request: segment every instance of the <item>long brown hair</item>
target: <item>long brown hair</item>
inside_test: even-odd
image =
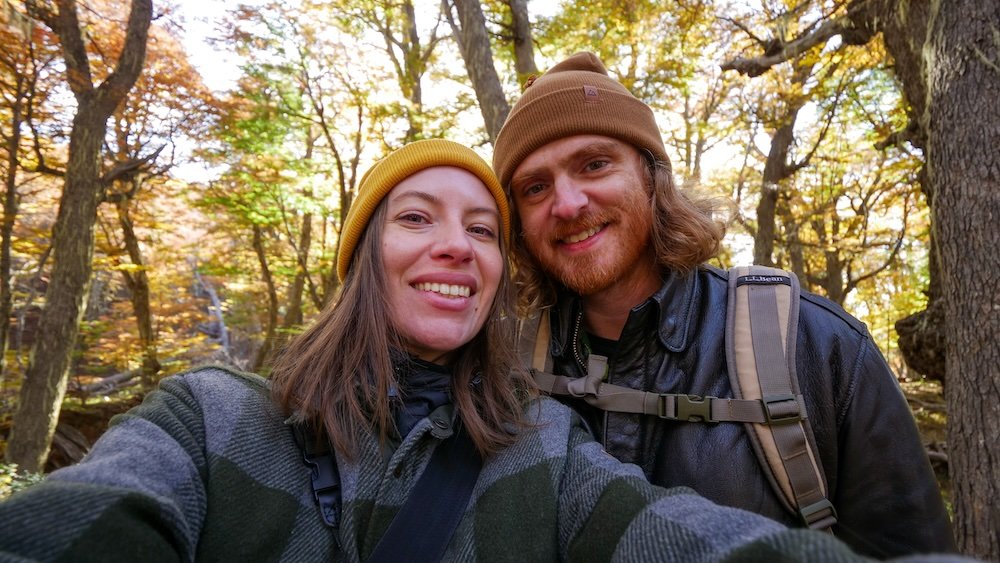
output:
[[[712,199],[700,197],[677,188],[669,161],[658,160],[647,150],[641,150],[643,157],[643,174],[647,187],[651,192],[652,233],[651,238],[657,264],[662,268],[684,273],[690,271],[718,254],[725,228],[712,217],[717,203]],[[512,258],[514,271],[514,281],[518,294],[518,310],[522,316],[555,304],[557,291],[562,285],[548,276],[527,249],[519,215],[515,211],[513,218]]]
[[[273,398],[282,408],[304,422],[324,431],[336,449],[350,460],[354,457],[358,436],[371,431],[384,443],[394,430],[389,390],[399,386],[393,367],[393,351],[404,350],[401,337],[388,319],[392,318],[385,299],[387,283],[381,252],[382,228],[386,221],[386,204],[384,199],[375,210],[356,248],[337,303],[327,305],[310,328],[289,342],[276,361],[271,373]],[[509,267],[506,260],[494,303],[483,326],[473,339],[459,350],[452,364],[452,396],[462,422],[482,456],[488,456],[513,442],[517,431],[525,426],[522,415],[523,403],[536,394],[530,379],[518,362],[514,347],[514,300]],[[500,252],[506,256],[505,242],[500,236]]]

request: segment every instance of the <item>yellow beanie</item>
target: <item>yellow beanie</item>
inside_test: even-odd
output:
[[[521,97],[511,110],[494,143],[493,165],[502,186],[507,187],[515,170],[527,156],[544,145],[564,137],[587,134],[612,137],[650,151],[658,160],[669,163],[660,132],[650,107],[636,98],[618,81],[608,76],[606,68],[597,56],[589,52],[579,52],[559,63],[526,85]]]
[[[367,226],[374,211],[385,196],[400,182],[418,172],[431,167],[446,166],[462,168],[478,177],[494,197],[499,211],[504,241],[509,244],[511,227],[509,208],[505,194],[490,166],[472,149],[457,143],[441,139],[431,139],[413,142],[391,153],[372,166],[361,179],[357,195],[349,211],[341,233],[337,269],[339,279],[343,281],[346,277],[355,248]]]

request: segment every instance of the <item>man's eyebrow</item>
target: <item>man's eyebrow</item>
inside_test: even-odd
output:
[[[582,156],[591,156],[595,154],[616,153],[621,152],[621,147],[620,143],[610,140],[603,140],[590,143],[581,147],[566,158],[578,158]]]
[[[577,159],[586,158],[606,154],[617,154],[621,153],[621,145],[617,142],[613,140],[599,140],[587,144],[576,149],[572,152],[558,159],[556,163],[560,164]],[[546,167],[546,163],[515,174],[511,179],[511,183],[539,174]]]
[[[541,170],[545,167],[543,165],[523,170],[516,173],[511,177],[509,184],[511,185],[525,180],[541,174]]]

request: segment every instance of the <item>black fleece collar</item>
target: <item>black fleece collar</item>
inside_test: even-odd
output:
[[[394,367],[401,388],[390,394],[395,398],[393,402],[394,416],[400,438],[405,438],[416,424],[440,406],[452,403],[451,389],[452,377],[451,368],[435,364],[411,357],[396,359]]]

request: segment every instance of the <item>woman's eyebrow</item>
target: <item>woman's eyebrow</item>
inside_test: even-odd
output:
[[[440,197],[425,191],[417,190],[407,190],[391,198],[395,201],[411,198],[422,200],[432,204],[441,205],[445,204]],[[463,213],[470,214],[489,214],[499,217],[499,211],[494,207],[487,207],[483,206],[466,209]]]
[[[409,198],[415,198],[434,204],[440,204],[442,199],[428,192],[417,190],[407,190],[392,197],[393,200],[399,200]]]
[[[500,215],[499,211],[495,208],[487,207],[477,207],[466,210],[465,215],[488,215],[497,220],[499,224]]]

